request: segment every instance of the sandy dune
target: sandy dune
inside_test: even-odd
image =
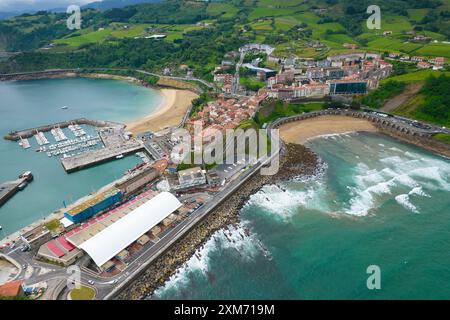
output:
[[[280,136],[285,142],[290,143],[303,144],[308,140],[322,135],[346,133],[350,132],[363,131],[373,132],[377,131],[376,127],[371,123],[366,120],[344,116],[332,115],[328,115],[285,124],[280,127]]]

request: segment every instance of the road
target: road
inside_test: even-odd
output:
[[[242,51],[240,54],[240,59],[236,66],[235,74],[232,85],[232,92],[231,90],[232,95],[237,95],[238,93],[239,86],[240,82],[240,77],[239,72],[244,60],[246,53],[247,52]]]
[[[207,87],[215,90],[217,89],[214,84],[208,82],[202,79],[193,77],[185,77],[167,76],[149,72],[144,70],[138,69],[134,71],[147,75],[162,77],[170,79],[188,81],[193,81],[201,83]],[[38,73],[61,72],[78,72],[80,69],[54,69],[50,70],[45,70],[29,72],[18,73],[10,74],[0,74],[0,78],[1,77],[20,75],[24,75]],[[89,70],[102,71],[125,71],[130,70],[125,68],[88,68]]]

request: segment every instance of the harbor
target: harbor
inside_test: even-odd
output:
[[[89,151],[72,156],[66,156],[61,159],[62,165],[65,171],[69,173],[114,159],[120,159],[129,154],[145,150],[145,147],[143,143],[131,137],[128,133],[124,132],[122,127],[107,127],[109,128],[104,128],[99,131],[99,138],[103,144],[103,148]]]
[[[27,185],[27,184],[33,180],[33,176],[31,172],[27,171],[20,175],[17,180],[5,182],[0,184],[0,206],[1,206],[5,203],[18,192],[24,189]]]
[[[75,136],[82,136],[83,132],[79,128],[80,125],[88,125],[96,127],[108,127],[115,126],[124,127],[124,125],[118,123],[107,121],[103,121],[93,120],[85,118],[80,118],[71,120],[49,124],[37,127],[14,131],[9,132],[8,134],[3,137],[7,140],[20,141],[29,138],[39,136],[39,138],[44,137],[43,133],[48,132],[52,132],[56,139],[56,134],[60,138],[64,139],[64,135],[60,135],[60,129],[65,128],[69,128],[73,132]],[[43,139],[42,142],[46,142]]]
[[[21,147],[25,149],[32,148],[28,138],[33,137],[38,146],[35,152],[46,153],[49,158],[54,157],[60,157],[64,170],[69,173],[115,159],[120,159],[129,154],[139,152],[139,157],[145,162],[150,162],[151,160],[147,154],[141,151],[147,151],[145,145],[138,140],[134,139],[130,133],[124,131],[125,126],[121,124],[111,122],[91,120],[83,118],[73,120],[45,125],[38,127],[17,131],[11,131],[4,139],[11,140],[18,140]],[[81,125],[93,126],[96,128],[95,132],[87,132]],[[49,132],[56,143],[51,143],[45,132]],[[68,137],[68,133],[62,130],[67,128],[75,138]]]

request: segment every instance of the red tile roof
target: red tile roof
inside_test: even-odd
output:
[[[0,286],[0,296],[9,297],[14,297],[18,296],[21,292],[22,290],[22,283],[24,283],[20,280],[15,280],[17,281],[12,281],[4,284]]]

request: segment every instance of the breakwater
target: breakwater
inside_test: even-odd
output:
[[[97,127],[116,127],[118,126],[123,128],[126,127],[122,124],[117,123],[108,121],[94,120],[84,118],[75,119],[41,126],[16,131],[12,131],[3,137],[7,140],[17,141],[21,138],[27,138],[31,137],[37,133],[35,132],[45,132],[50,131],[55,128],[65,128],[69,126],[74,124],[83,125],[89,125]]]
[[[25,172],[24,174],[20,175],[18,179],[14,181],[10,181],[2,183],[0,183],[0,206],[1,206],[5,203],[13,196],[19,191],[26,187],[27,183],[33,180],[33,176],[31,172]]]
[[[238,223],[238,216],[241,208],[247,202],[249,197],[265,185],[269,183],[274,183],[300,175],[311,175],[315,173],[319,159],[313,152],[304,146],[296,145],[288,145],[285,153],[280,160],[280,170],[275,176],[266,176],[255,174],[240,186],[240,188],[214,209],[185,236],[177,242],[157,259],[135,280],[131,283],[116,297],[119,299],[143,299],[167,281],[176,271],[179,266],[190,258],[198,248],[202,246],[211,236],[215,232],[228,225]]]
[[[0,81],[12,81],[33,80],[57,78],[75,77],[79,73],[79,69],[55,69],[53,70],[48,70],[32,72],[27,72],[8,74],[0,74]]]

